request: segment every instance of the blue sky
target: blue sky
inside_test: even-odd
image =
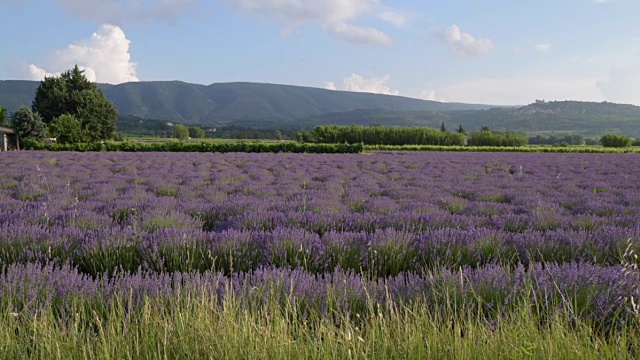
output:
[[[511,105],[532,103],[535,99],[602,101],[640,104],[640,1],[634,0],[544,0],[537,1],[473,0],[428,1],[424,0],[96,0],[0,0],[2,44],[0,51],[0,79],[40,79],[79,64],[90,79],[100,82],[119,83],[130,81],[175,80],[204,84],[239,81],[265,82],[391,94],[442,101]]]

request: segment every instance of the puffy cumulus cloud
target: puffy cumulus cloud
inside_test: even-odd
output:
[[[118,83],[140,81],[136,75],[137,65],[131,61],[129,51],[130,43],[121,27],[105,24],[87,40],[71,45],[64,49],[57,50],[51,55],[44,68],[32,64],[28,66],[30,78],[34,80],[40,80],[47,76],[53,76],[59,74],[55,71],[65,71],[77,64],[81,69],[85,70],[85,75],[89,80],[104,83]],[[43,68],[53,69],[49,72]]]
[[[442,31],[435,31],[433,34],[441,41],[448,46],[455,55],[466,58],[474,58],[487,55],[493,51],[494,45],[492,40],[484,38],[477,38],[469,34],[462,31],[460,27],[455,24]]]
[[[603,97],[596,87],[597,78],[566,78],[544,77],[524,77],[502,78],[487,77],[470,79],[441,86],[436,89],[438,95],[444,97],[450,102],[457,102],[502,105],[525,105],[533,102],[537,99],[558,100],[604,101]]]
[[[552,49],[552,44],[548,43],[539,43],[535,45],[535,50],[542,53],[549,53]]]
[[[601,81],[597,83],[597,88],[607,101],[640,105],[640,62],[637,66],[619,67],[613,68],[610,70],[609,79],[605,81]]]
[[[350,22],[367,13],[374,11],[380,4],[380,0],[223,0],[239,9],[257,14],[264,17],[282,22],[287,32],[293,27],[311,24],[320,26],[331,35],[346,41],[359,44],[390,44],[390,37],[378,29],[354,25]],[[400,21],[399,16],[396,16],[394,21]],[[386,18],[390,18],[389,13]]]
[[[326,82],[324,85],[325,89],[334,90],[338,90],[356,92],[361,92],[391,95],[399,95],[399,90],[391,89],[387,84],[392,75],[388,74],[382,77],[365,78],[358,74],[353,73],[352,75],[342,80],[342,84],[338,86],[333,82]]]
[[[198,6],[197,1],[193,0],[57,0],[72,16],[98,21],[104,23],[113,23],[118,24],[130,22],[143,23],[147,23],[155,21],[162,21],[170,23],[175,23],[177,19],[195,10]]]

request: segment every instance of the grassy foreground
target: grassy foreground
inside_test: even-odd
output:
[[[595,334],[586,324],[569,321],[563,314],[541,322],[531,311],[531,304],[524,304],[509,317],[489,322],[478,317],[456,313],[455,306],[430,309],[419,303],[397,308],[392,305],[380,309],[372,304],[369,318],[336,314],[332,317],[301,318],[298,312],[270,301],[260,308],[246,309],[230,295],[220,303],[213,294],[186,295],[165,300],[149,299],[142,306],[126,311],[125,301],[116,301],[99,313],[84,299],[69,305],[68,315],[61,317],[48,307],[29,315],[4,311],[0,319],[0,359],[28,358],[39,359],[139,359],[152,358],[273,359],[295,358],[306,359],[323,358],[432,359],[520,359],[524,358],[583,359],[635,358],[640,339],[636,333],[618,332],[614,335]],[[7,303],[3,301],[2,308],[7,309]]]

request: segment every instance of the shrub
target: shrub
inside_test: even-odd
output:
[[[116,132],[115,134],[114,132],[113,139],[115,141],[123,141],[125,140],[125,136],[124,133],[120,132]]]
[[[510,147],[518,147],[527,145],[529,140],[524,134],[513,132],[496,132],[485,130],[484,131],[476,132],[469,134],[468,140],[468,145],[473,146],[487,146]]]
[[[189,138],[189,131],[187,127],[187,126],[180,124],[176,124],[174,127],[174,137],[181,140],[185,140]]]
[[[199,127],[189,127],[188,129],[189,137],[193,139],[201,139],[205,138],[205,134],[206,136],[204,129],[203,129]]]
[[[42,150],[46,147],[42,141],[32,138],[26,138],[21,140],[21,147],[27,150]]]
[[[631,147],[633,142],[631,138],[627,136],[618,134],[607,134],[601,137],[601,142],[604,147],[614,147],[618,148]]]
[[[81,124],[74,115],[64,114],[53,119],[48,128],[49,136],[56,139],[57,142],[61,144],[69,144],[80,143],[85,140],[85,135]]]

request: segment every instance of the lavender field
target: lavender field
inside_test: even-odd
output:
[[[281,304],[295,307],[302,316],[329,316],[337,312],[355,317],[371,311],[371,305],[423,303],[432,306],[455,304],[457,309],[491,319],[511,313],[523,300],[535,305],[535,315],[545,318],[560,310],[607,331],[627,324],[635,317],[640,281],[633,254],[640,251],[640,155],[631,154],[405,153],[327,154],[85,153],[15,152],[0,156],[0,297],[12,313],[33,312],[52,305],[61,318],[77,299],[90,299],[95,310],[115,299],[125,299],[129,307],[149,298],[164,300],[184,293],[207,293],[221,300],[231,292],[244,306],[255,307],[274,297]]]

